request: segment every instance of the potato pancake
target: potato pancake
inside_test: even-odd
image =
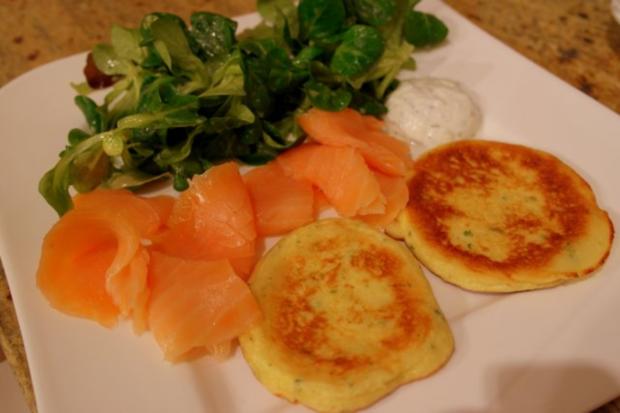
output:
[[[282,238],[258,263],[250,280],[250,286],[263,312],[263,320],[240,338],[242,351],[255,375],[271,392],[292,402],[298,402],[321,412],[349,412],[365,407],[407,382],[426,376],[438,369],[447,361],[454,347],[451,331],[416,260],[405,246],[364,223],[346,219],[326,219],[303,227]]]
[[[607,213],[599,208],[591,188],[572,168],[550,154],[523,146],[483,140],[466,140],[441,146],[424,154],[414,165],[413,175],[409,183],[410,197],[408,205],[398,217],[398,228],[391,228],[389,232],[403,237],[418,259],[435,274],[449,282],[470,290],[493,292],[508,292],[549,287],[583,278],[602,265],[608,255],[614,234],[613,225]]]

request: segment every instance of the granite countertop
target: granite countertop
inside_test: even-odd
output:
[[[526,2],[522,0],[444,0],[473,22],[517,51],[616,112],[620,114],[620,25],[614,21],[609,11],[609,0],[547,0],[539,2]],[[107,40],[111,23],[135,27],[142,15],[154,10],[171,12],[187,18],[191,12],[200,9],[234,16],[255,10],[255,0],[173,0],[109,0],[104,2],[93,0],[51,0],[44,2],[22,1],[0,2],[0,86],[31,69],[53,60],[90,49],[94,44]],[[31,410],[36,411],[23,345],[5,277],[0,267],[0,346],[15,372]],[[596,412],[620,412],[620,400],[602,407]]]

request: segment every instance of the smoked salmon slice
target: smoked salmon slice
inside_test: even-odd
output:
[[[76,196],[74,200],[74,208],[66,214],[53,226],[44,239],[37,277],[38,286],[54,307],[68,314],[91,319],[109,328],[115,324],[119,316],[129,317],[145,298],[146,293],[148,256],[141,241],[157,231],[162,225],[159,215],[146,201],[126,190],[97,190],[89,193]]]
[[[239,278],[226,260],[209,261],[187,260],[153,252],[149,268],[149,284],[151,291],[149,305],[148,324],[166,359],[173,362],[182,360],[198,350],[203,349],[209,352],[219,349],[226,343],[245,331],[261,317],[260,309],[248,286]]]
[[[260,257],[257,253],[255,255],[247,257],[239,258],[228,259],[230,264],[233,268],[238,276],[244,280],[248,280],[255,265]]]
[[[114,260],[106,272],[106,289],[120,310],[120,315],[124,317],[130,316],[134,310],[142,306],[148,294],[146,290],[146,270],[149,257],[141,243],[143,239],[147,239],[164,227],[166,216],[166,210],[171,206],[169,198],[164,196],[147,198],[138,196],[127,190],[113,190],[99,189],[89,193],[77,195],[74,204],[77,211],[89,211],[108,220],[110,228],[115,228],[118,223],[125,226],[126,232],[116,232],[117,238],[117,253]],[[142,331],[141,323],[133,319],[137,334]]]
[[[231,258],[232,265],[228,260],[204,261],[186,260],[151,251],[145,242],[159,235],[167,220],[174,225],[184,224],[182,215],[173,216],[173,210],[179,206],[170,196],[144,198],[123,190],[98,190],[75,197],[74,208],[64,215],[50,230],[44,239],[37,277],[38,286],[51,305],[64,313],[93,320],[107,327],[114,327],[120,318],[131,318],[137,334],[152,328],[168,359],[177,360],[191,350],[201,346],[219,355],[230,346],[229,342],[260,315],[258,308],[247,286],[234,270],[249,276],[257,258],[254,247],[253,213],[247,192],[245,214],[250,216],[250,253],[242,258]],[[244,187],[235,164],[218,170],[236,177],[237,192]],[[215,189],[231,183],[230,179],[220,182],[215,178]],[[219,199],[211,191],[195,195]],[[191,218],[201,219],[199,210]],[[170,319],[171,314],[179,320]],[[183,312],[174,312],[183,307]]]
[[[108,214],[111,218],[120,217],[130,222],[139,232],[142,236],[146,237],[152,235],[164,224],[158,212],[154,207],[152,202],[145,198],[140,197],[125,189],[98,189],[88,193],[79,194],[74,197],[74,208],[77,210],[87,210],[96,211],[101,214]]]
[[[252,169],[243,176],[249,192],[255,212],[257,233],[262,236],[279,235],[284,234],[292,230],[314,221],[314,195],[312,185],[307,181],[294,179],[286,175],[278,163],[272,162],[266,165]]]
[[[172,212],[174,205],[177,199],[168,195],[157,195],[159,196],[145,197],[141,198],[148,203],[158,215],[162,226],[166,225]]]
[[[317,217],[324,211],[331,207],[327,198],[321,190],[313,186],[314,194],[314,209],[315,217]]]
[[[65,214],[50,230],[44,240],[37,275],[37,285],[53,307],[70,315],[91,319],[107,327],[114,327],[121,312],[120,304],[122,304],[122,311],[125,315],[131,313],[132,299],[116,280],[132,277],[135,270],[136,284],[146,285],[146,272],[140,268],[140,262],[131,265],[139,249],[139,233],[132,227],[127,227],[125,221],[111,221],[104,215],[74,209]]]
[[[289,150],[278,157],[277,161],[283,169],[287,175],[299,180],[307,180],[320,189],[333,207],[343,216],[348,217],[366,213],[385,213],[385,198],[375,177],[366,164],[363,158],[357,150],[351,147],[344,147],[310,144],[306,144]]]
[[[409,199],[409,191],[405,179],[401,177],[396,177],[383,174],[373,171],[376,178],[386,199],[385,212],[378,214],[373,214],[361,215],[357,217],[367,223],[377,227],[384,228],[392,222],[405,207]]]
[[[154,238],[153,248],[170,255],[190,259],[224,259],[247,258],[255,255],[256,231],[253,209],[249,193],[243,181],[237,163],[229,162],[211,168],[201,175],[197,175],[192,178],[189,188],[182,193],[174,205],[168,221],[168,229]]]
[[[358,149],[369,166],[386,174],[397,176],[405,176],[411,167],[411,161],[406,143],[400,141],[386,134],[378,128],[383,124],[378,120],[369,116],[364,116],[352,109],[348,109],[338,112],[330,112],[313,108],[298,117],[297,121],[310,138],[322,144],[334,146],[346,146]]]
[[[388,149],[400,158],[409,171],[413,165],[413,160],[411,156],[411,150],[408,143],[389,134],[384,131],[384,121],[378,119],[373,116],[362,116],[363,122],[368,129],[366,133],[361,134],[361,139],[378,144]]]

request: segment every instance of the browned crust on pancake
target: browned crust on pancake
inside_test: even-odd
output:
[[[589,274],[593,272],[603,265],[606,261],[610,254],[611,250],[611,246],[615,237],[615,228],[611,219],[608,212],[603,211],[606,219],[608,223],[610,230],[608,241],[609,248],[608,248],[603,256],[595,263],[590,267],[581,272],[577,273],[577,272],[573,273],[577,277]]]
[[[472,140],[453,143],[434,150],[421,158],[414,166],[414,174],[409,183],[410,197],[407,211],[413,223],[422,234],[426,242],[463,262],[469,267],[484,271],[489,269],[498,270],[509,276],[523,270],[537,268],[549,263],[566,245],[584,235],[588,218],[593,208],[597,208],[594,196],[588,183],[564,163],[550,154],[519,145],[487,141]],[[517,162],[520,168],[534,173],[533,179],[512,180],[518,184],[531,189],[544,197],[544,217],[525,213],[521,210],[506,210],[504,224],[500,229],[509,240],[510,252],[503,260],[494,260],[482,254],[470,252],[450,242],[445,223],[447,218],[467,214],[463,209],[457,210],[446,201],[448,195],[460,189],[491,196],[491,189],[501,179],[515,176],[512,162]],[[523,235],[542,228],[548,236],[543,244],[528,242]],[[574,277],[593,271],[604,262],[608,252],[601,260],[586,271],[575,272]],[[548,221],[554,221],[557,225],[553,230],[549,230]],[[613,238],[613,227],[607,215],[611,229],[610,244]]]
[[[454,350],[454,341],[448,325],[417,262],[407,248],[364,223],[347,219],[327,219],[318,221],[296,230],[282,239],[259,261],[249,282],[263,312],[262,321],[239,338],[243,353],[256,377],[272,392],[293,402],[299,402],[318,411],[336,413],[354,411],[366,407],[405,383],[430,375],[446,363]]]
[[[282,270],[295,275],[288,277],[280,286],[278,295],[270,304],[270,312],[276,314],[272,331],[274,340],[300,359],[316,365],[333,376],[343,375],[354,370],[368,368],[377,360],[385,359],[393,352],[425,340],[430,331],[431,318],[421,310],[412,293],[412,286],[404,282],[403,271],[404,262],[392,251],[372,244],[356,246],[354,255],[346,256],[340,252],[352,250],[347,245],[356,241],[341,237],[331,236],[309,245],[310,250],[322,252],[316,256],[320,259],[320,271],[309,270],[305,257],[290,257]],[[337,320],[312,306],[310,300],[322,289],[338,288],[337,281],[340,277],[341,266],[344,262],[368,276],[368,283],[374,278],[383,280],[389,284],[394,296],[394,301],[377,309],[370,309],[361,304],[355,305],[355,286],[348,284],[337,293],[352,304],[347,312],[340,315],[342,319]],[[334,331],[329,325],[335,321],[339,325],[360,325],[369,319],[381,319],[394,326],[392,334],[381,340],[375,352],[367,354],[353,354],[346,348],[334,343],[327,334]],[[312,268],[316,268],[316,262],[313,258]]]

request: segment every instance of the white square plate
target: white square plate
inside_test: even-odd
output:
[[[40,413],[95,412],[299,412],[306,410],[270,395],[253,376],[239,352],[223,364],[207,359],[176,365],[165,363],[150,334],[135,338],[127,324],[109,332],[92,322],[66,316],[52,309],[36,288],[35,275],[43,236],[58,217],[37,193],[38,180],[57,158],[70,128],[84,125],[84,120],[72,101],[74,94],[68,83],[82,79],[83,54],[51,63],[21,76],[0,90],[0,161],[2,176],[0,183],[0,251],[13,296],[26,347]],[[428,275],[438,300],[449,320],[456,338],[456,350],[449,364],[433,376],[404,386],[369,409],[378,412],[415,411],[426,412],[576,412],[589,410],[620,394],[620,252],[614,246],[606,264],[592,279],[548,290],[507,295],[489,295],[466,292]],[[475,92],[485,114],[480,138],[520,143],[551,152],[575,168],[592,185],[600,203],[618,224],[620,199],[620,117],[490,37],[440,2],[426,1],[421,8],[436,13],[451,29],[448,43],[434,51],[415,54],[420,68],[413,74],[453,78]],[[256,14],[239,18],[241,28],[257,23]]]

